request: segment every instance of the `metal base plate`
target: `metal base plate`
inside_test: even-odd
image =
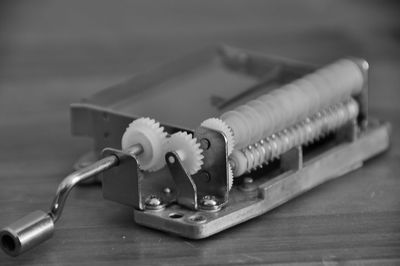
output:
[[[369,128],[363,131],[355,141],[340,144],[304,161],[303,167],[298,170],[289,170],[273,178],[267,176],[256,179],[249,189],[241,189],[235,186],[230,192],[228,204],[221,210],[217,212],[201,211],[191,211],[173,203],[162,210],[134,210],[134,218],[137,223],[142,225],[193,239],[205,238],[214,234],[258,216],[323,183],[347,173],[362,166],[364,161],[387,149],[389,145],[390,124],[374,125],[370,124]]]

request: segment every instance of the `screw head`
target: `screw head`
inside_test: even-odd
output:
[[[164,205],[161,199],[155,195],[150,195],[150,196],[146,198],[145,203],[146,208],[148,209],[155,210],[161,209],[165,206]]]
[[[147,204],[145,205],[156,206],[157,206],[161,204],[161,200],[156,196],[154,195],[152,195],[147,198],[145,203]]]
[[[215,206],[217,205],[217,201],[215,197],[213,196],[207,195],[203,197],[201,201],[201,204],[204,206],[210,207]]]
[[[222,206],[216,197],[212,195],[207,195],[201,198],[199,206],[202,210],[214,212],[220,210]]]

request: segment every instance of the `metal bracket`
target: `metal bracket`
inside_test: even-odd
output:
[[[143,203],[141,199],[141,191],[139,187],[140,181],[144,176],[138,171],[138,165],[136,159],[131,154],[117,149],[108,148],[103,150],[102,155],[105,157],[111,155],[117,156],[120,162],[118,166],[111,169],[103,173],[102,182],[103,197],[107,199],[131,206],[138,209],[143,209]]]
[[[353,121],[350,121],[341,128],[338,132],[336,138],[338,141],[339,142],[351,142],[355,141],[358,137],[359,133],[359,128],[356,120],[351,120]]]
[[[227,203],[229,194],[228,179],[228,171],[227,140],[223,133],[203,127],[200,127],[195,131],[194,135],[201,144],[202,146],[204,156],[202,170],[192,176],[197,188],[198,196],[200,198],[207,196],[215,196],[221,205]]]
[[[178,204],[182,205],[190,209],[197,210],[198,206],[197,201],[197,190],[196,185],[191,177],[182,166],[181,161],[178,155],[174,152],[168,152],[165,157],[166,159],[167,165],[171,173],[176,185],[177,191],[176,195]]]
[[[103,157],[112,154],[118,157],[120,164],[112,169],[111,169],[103,174],[102,182],[103,196],[106,199],[118,202],[142,210],[146,208],[145,200],[151,197],[156,197],[166,204],[176,201],[176,188],[171,175],[166,167],[156,172],[142,172],[139,168],[136,159],[129,153],[116,149],[108,148],[103,151]]]
[[[297,171],[302,169],[303,165],[303,157],[302,146],[298,146],[288,151],[281,156],[281,167],[283,171],[287,171],[292,170]]]

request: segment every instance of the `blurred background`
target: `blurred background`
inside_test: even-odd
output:
[[[16,132],[22,132],[16,143],[5,142],[1,144],[5,150],[17,148],[29,154],[37,150],[37,146],[32,147],[32,143],[41,144],[38,154],[53,157],[57,154],[70,163],[92,145],[89,141],[81,139],[71,139],[69,125],[69,104],[77,101],[109,86],[125,80],[133,75],[211,44],[222,43],[259,52],[322,65],[344,56],[358,56],[367,59],[371,65],[370,80],[371,112],[390,120],[393,115],[399,113],[400,55],[400,1],[339,1],[333,0],[277,1],[192,1],[180,0],[158,1],[22,1],[4,1],[0,2],[0,119],[3,139],[14,139]],[[65,142],[75,148],[54,150],[52,146]],[[29,126],[37,129],[22,133]],[[14,161],[13,154],[3,159]]]
[[[88,140],[71,138],[69,131],[69,104],[130,77],[134,74],[203,47],[208,44],[223,43],[241,48],[317,64],[326,64],[340,57],[351,55],[365,58],[370,62],[371,113],[393,122],[393,144],[390,156],[392,173],[400,171],[397,165],[400,154],[398,135],[400,122],[399,113],[400,87],[400,2],[396,0],[388,1],[286,0],[264,1],[189,1],[185,0],[153,1],[4,1],[0,2],[0,151],[0,212],[0,225],[8,224],[31,210],[47,208],[58,182],[69,172],[74,161],[92,146]],[[102,212],[101,208],[91,201],[95,198],[101,199],[97,189],[89,189],[82,193],[74,194],[60,224],[61,228],[96,223],[107,225],[113,221],[107,220],[94,221],[86,213],[97,211]],[[399,201],[394,196],[399,187],[398,181],[391,180],[381,193],[390,195],[368,209],[379,211],[382,206],[398,211]],[[116,211],[115,206],[105,204],[108,213]],[[44,262],[32,253],[29,258],[39,263]],[[57,257],[46,257],[46,263],[59,261]],[[1,265],[6,265],[8,261],[1,253],[0,258]],[[132,224],[130,216],[120,223]],[[81,220],[74,219],[73,213],[78,213]],[[62,236],[53,242],[62,241]]]
[[[282,1],[185,1],[179,0],[165,1],[2,1],[0,5],[0,70],[1,108],[8,104],[17,104],[7,91],[22,90],[37,98],[38,87],[51,83],[46,93],[58,95],[50,102],[43,103],[42,109],[54,104],[66,111],[68,107],[58,103],[77,100],[94,92],[131,76],[135,73],[188,53],[209,44],[224,43],[239,47],[308,62],[324,64],[343,56],[352,55],[366,58],[372,66],[371,83],[373,98],[372,105],[380,103],[382,94],[386,95],[399,80],[400,40],[400,5],[398,1],[336,1],[330,0]],[[26,104],[17,108],[22,112],[34,112],[37,107],[30,109]],[[397,101],[389,96],[385,101]],[[382,86],[382,80],[390,84]]]

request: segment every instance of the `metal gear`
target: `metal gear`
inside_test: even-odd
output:
[[[222,132],[225,136],[227,140],[227,147],[228,157],[232,152],[233,150],[235,145],[235,141],[232,129],[222,120],[217,118],[209,118],[201,123],[201,126],[204,127],[214,130]]]
[[[143,149],[142,153],[136,156],[139,165],[142,170],[151,171],[156,171],[164,167],[165,163],[164,154],[167,138],[167,134],[168,133],[164,132],[164,128],[159,125],[161,124],[153,119],[147,118],[139,118],[130,123],[122,137],[121,143],[122,149],[126,149],[133,145],[137,144],[141,145]]]
[[[173,151],[177,153],[180,159],[185,170],[191,175],[196,174],[201,168],[202,163],[203,165],[203,160],[204,156],[202,154],[203,150],[200,148],[200,144],[189,134],[185,132],[178,132],[170,136],[167,143],[167,151]]]

